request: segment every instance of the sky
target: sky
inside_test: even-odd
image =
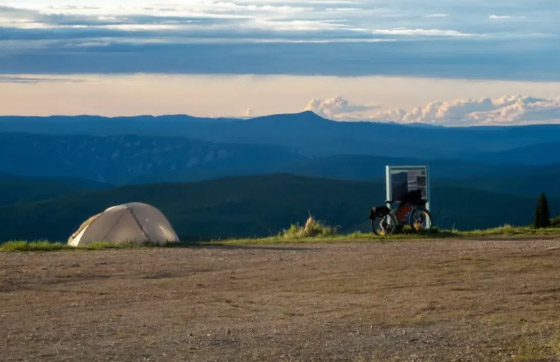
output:
[[[1,0],[0,5],[0,115],[97,114],[112,116],[142,114],[178,114],[248,117],[268,114],[311,110],[325,117],[339,121],[362,120],[366,121],[417,122],[454,126],[510,124],[560,123],[560,3],[556,0],[428,0],[424,1],[398,0],[363,1],[359,0],[260,1],[156,0],[115,1],[99,0]]]

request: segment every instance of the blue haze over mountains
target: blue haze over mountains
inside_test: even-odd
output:
[[[530,166],[544,166],[560,162],[560,125],[452,128],[421,125],[402,125],[387,123],[355,122],[333,122],[320,117],[310,111],[297,114],[274,115],[245,120],[201,118],[180,115],[155,117],[149,116],[106,118],[89,116],[63,117],[0,117],[0,134],[3,159],[0,172],[21,174],[39,172],[31,176],[60,176],[65,177],[78,174],[80,177],[113,183],[131,183],[142,182],[143,173],[157,172],[163,181],[179,177],[192,178],[187,172],[180,176],[173,175],[182,171],[205,170],[215,168],[234,173],[238,170],[264,171],[289,169],[291,164],[299,171],[307,167],[311,170],[325,157],[342,156],[356,160],[358,169],[353,175],[361,178],[374,177],[381,175],[367,167],[367,161],[356,156],[379,156],[384,165],[393,158],[428,160],[461,160],[462,166],[449,171],[449,176],[457,175],[464,176],[467,169],[472,174],[504,173],[500,165],[524,165],[519,167],[507,167],[514,173],[525,170]],[[78,170],[86,163],[95,164],[96,159],[108,169],[91,172]],[[131,173],[129,178],[117,174],[126,170],[111,169],[111,165],[122,167],[121,163],[127,165]],[[438,175],[439,166],[433,171]]]
[[[188,226],[178,226],[180,234],[193,238],[264,235],[276,232],[305,216],[309,208],[328,221],[342,226],[345,231],[363,230],[368,207],[383,201],[384,165],[389,164],[427,164],[431,166],[434,191],[436,223],[443,227],[473,228],[495,226],[508,222],[522,224],[531,222],[533,203],[542,191],[551,197],[552,213],[560,212],[555,200],[560,198],[560,125],[455,128],[360,122],[332,122],[309,112],[246,119],[208,119],[180,115],[153,117],[149,116],[109,118],[90,116],[62,117],[0,117],[0,214],[5,215],[4,223],[16,214],[19,219],[36,220],[35,226],[12,221],[0,238],[62,238],[88,216],[117,202],[148,201],[161,208],[171,219]],[[204,191],[197,192],[196,210],[187,210],[166,193],[169,182],[176,183],[172,188],[189,195],[193,188],[213,193],[222,192],[230,196],[221,204],[213,197],[204,198]],[[261,197],[240,193],[242,182],[264,192]],[[228,214],[229,222],[217,236],[210,226],[222,218]],[[280,188],[288,195],[292,189],[291,205],[270,195]],[[494,214],[482,215],[473,211],[487,206]],[[237,214],[250,210],[260,210],[237,221]],[[78,211],[62,214],[51,211],[62,207]],[[455,213],[453,204],[473,213]],[[113,187],[132,185],[120,192]],[[44,223],[50,223],[52,231],[45,231]],[[90,201],[98,198],[97,192],[105,203]],[[121,194],[133,199],[121,200]],[[525,208],[522,214],[515,205]],[[272,210],[283,210],[283,216]],[[50,215],[42,220],[39,215]]]

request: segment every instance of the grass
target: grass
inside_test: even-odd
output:
[[[303,233],[299,230],[292,231],[293,227],[284,232],[279,235],[265,238],[252,238],[220,240],[214,240],[209,244],[240,245],[258,245],[292,243],[328,243],[351,242],[376,242],[404,240],[456,239],[480,238],[482,237],[491,239],[524,238],[560,237],[560,227],[554,227],[542,229],[536,229],[532,227],[517,227],[509,225],[505,225],[500,227],[488,229],[468,231],[450,230],[440,230],[436,228],[429,234],[421,233],[416,233],[409,229],[406,229],[400,233],[387,236],[381,236],[371,233],[331,234],[326,235],[321,233],[313,236],[301,236]]]
[[[305,226],[293,225],[288,229],[276,236],[260,238],[227,239],[196,243],[188,243],[184,242],[169,244],[162,247],[186,247],[199,245],[263,245],[286,244],[321,243],[364,242],[380,242],[405,240],[456,239],[482,238],[495,239],[560,237],[560,227],[556,227],[537,229],[529,226],[519,227],[508,225],[489,229],[468,231],[448,230],[440,230],[436,228],[429,234],[417,233],[407,229],[400,233],[387,236],[379,236],[372,233],[363,233],[359,232],[348,234],[337,234],[337,227],[327,226],[310,217],[307,221]],[[0,252],[69,251],[119,249],[158,247],[153,245],[137,245],[133,243],[122,243],[102,242],[94,243],[84,247],[73,247],[61,242],[37,241],[32,242],[24,241],[11,241],[0,244]]]
[[[26,242],[28,241],[10,241],[0,245],[0,251],[7,252],[12,252],[21,251],[19,252],[28,251],[56,251],[60,250],[71,249],[71,247],[65,244],[59,243],[53,243],[46,241]]]
[[[498,239],[525,238],[531,238],[560,237],[560,228],[535,229],[531,227],[516,227],[508,225],[484,230],[463,231],[453,230],[440,230],[436,229],[432,232],[428,234],[420,233],[415,233],[410,230],[405,230],[404,232],[387,236],[381,236],[370,233],[360,233],[324,235],[318,235],[310,237],[299,237],[293,233],[285,233],[275,236],[264,238],[229,239],[225,240],[214,240],[206,244],[241,245],[258,245],[275,244],[298,243],[329,243],[352,242],[376,242],[406,240],[456,239],[475,239],[479,238]]]
[[[531,226],[524,226],[520,227],[508,225],[505,225],[500,227],[482,230],[464,231],[455,231],[456,235],[462,237],[473,237],[482,236],[486,237],[491,236],[501,236],[505,237],[518,236],[534,237],[545,236],[560,236],[560,225],[557,227],[544,228],[536,229]]]
[[[328,226],[317,220],[313,216],[309,216],[304,226],[303,227],[296,224],[292,224],[290,228],[282,232],[281,236],[288,239],[300,238],[321,237],[330,237],[336,235],[339,227]]]
[[[66,250],[70,251],[79,250],[93,250],[116,249],[122,249],[138,247],[143,247],[130,243],[119,243],[103,242],[93,243],[84,247],[73,247],[60,242],[38,241],[31,242],[25,241],[11,241],[0,244],[0,252],[36,252],[40,251],[44,252],[49,251],[55,251]]]
[[[148,247],[148,245],[137,245],[131,242],[125,243],[102,242],[96,242],[84,247],[78,247],[77,249],[95,250],[114,249],[126,249],[144,247]]]

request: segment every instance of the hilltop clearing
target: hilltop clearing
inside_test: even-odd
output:
[[[560,318],[557,312],[560,276],[560,239],[506,241],[466,240],[345,244],[318,244],[294,246],[212,246],[189,248],[126,249],[83,252],[21,253],[0,253],[0,298],[3,306],[0,321],[0,339],[5,342],[1,357],[7,361],[27,359],[49,361],[76,360],[122,361],[227,360],[479,360],[483,361],[554,360],[560,357]]]

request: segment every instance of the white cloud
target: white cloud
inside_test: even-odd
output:
[[[494,20],[505,19],[509,19],[512,17],[508,15],[489,15],[489,18]]]
[[[505,97],[495,100],[496,109],[486,112],[474,112],[468,116],[476,122],[482,124],[496,123],[497,124],[522,124],[545,123],[560,123],[560,97],[552,99],[542,99],[518,96],[516,97]]]
[[[524,19],[527,17],[525,16],[519,16],[503,15],[499,15],[491,14],[493,15],[489,15],[489,19],[496,20],[502,20],[519,19]]]
[[[326,118],[338,120],[351,120],[358,119],[362,117],[366,117],[367,112],[380,108],[375,105],[357,105],[353,104],[341,97],[335,97],[328,99],[312,99],[305,108],[306,111],[312,111],[321,116]]]
[[[248,28],[277,31],[323,31],[344,29],[348,27],[345,25],[327,21],[294,20],[275,20],[264,19],[260,20],[256,20],[243,26]]]
[[[251,108],[247,108],[249,109],[246,109],[242,116],[242,118],[251,118],[255,116],[255,113],[253,109]]]
[[[373,34],[382,35],[393,35],[416,36],[438,36],[461,37],[467,37],[474,36],[474,34],[464,33],[455,30],[427,29],[418,28],[414,29],[404,28],[395,28],[391,29],[377,29],[373,31]]]
[[[144,30],[148,31],[181,30],[183,25],[191,19],[215,20],[200,22],[200,28],[211,30],[220,25],[229,30],[247,32],[247,30],[278,32],[302,32],[317,31],[330,32],[336,38],[340,37],[341,30],[345,35],[354,34],[360,39],[364,34],[383,36],[388,35],[397,36],[436,37],[464,37],[472,35],[452,28],[458,25],[445,19],[454,12],[446,12],[453,9],[445,6],[433,13],[429,12],[420,5],[412,8],[398,3],[390,3],[368,4],[364,2],[342,1],[309,1],[298,3],[271,0],[251,1],[209,0],[193,0],[186,2],[162,0],[140,0],[116,4],[112,1],[104,0],[92,0],[87,6],[67,5],[72,1],[65,0],[45,2],[38,0],[29,0],[23,3],[19,0],[7,0],[6,6],[0,6],[0,16],[9,11],[10,21],[0,21],[0,27],[43,29],[48,28],[70,28],[71,24],[92,27],[98,26],[118,30]],[[428,19],[439,18],[436,24],[430,24]],[[501,15],[490,15],[491,18],[506,18]],[[23,17],[22,21],[13,21],[17,18]],[[422,17],[417,14],[428,14]],[[393,18],[404,19],[395,21]]]
[[[109,29],[127,31],[154,31],[173,30],[177,30],[186,29],[189,27],[186,25],[160,24],[116,24],[114,25],[108,25],[102,26],[102,28]]]
[[[439,101],[431,102],[423,107],[417,107],[410,111],[400,109],[388,110],[379,110],[366,106],[352,105],[346,100],[339,97],[324,101],[312,100],[306,109],[311,110],[327,118],[343,121],[356,120],[407,123],[422,123],[449,126],[500,125],[522,125],[548,123],[560,124],[560,97],[549,99],[542,99],[518,95],[496,98],[482,98],[478,99],[462,98],[449,101]]]

